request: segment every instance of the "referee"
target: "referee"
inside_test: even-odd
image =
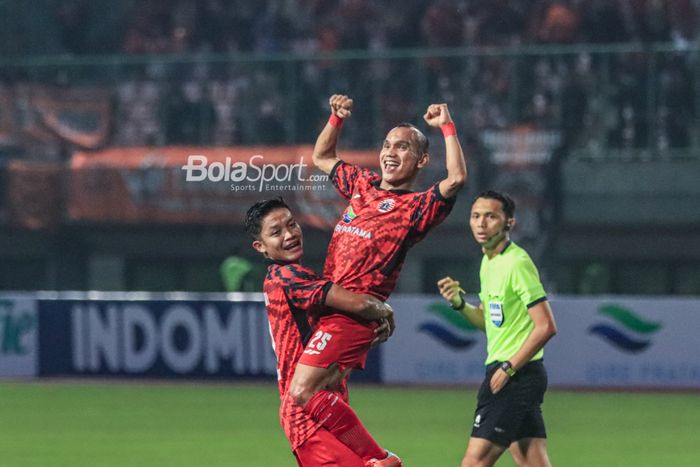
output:
[[[477,308],[465,302],[458,282],[449,277],[439,280],[437,284],[443,297],[472,323],[487,333],[486,376],[479,390],[472,432],[461,467],[493,466],[507,448],[519,466],[550,466],[546,444],[546,432],[540,406],[547,386],[547,375],[542,362],[544,345],[556,332],[556,324],[537,270],[528,253],[509,239],[509,230],[515,225],[514,202],[507,195],[493,191],[485,191],[477,196],[471,207],[470,226],[474,237],[481,246],[484,254],[480,270],[480,303]]]

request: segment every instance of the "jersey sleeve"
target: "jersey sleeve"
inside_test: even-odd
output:
[[[279,269],[279,283],[283,290],[290,304],[297,308],[310,312],[316,308],[324,305],[328,293],[332,285],[332,282],[323,278],[310,269],[297,264],[290,264]]]
[[[371,171],[359,167],[353,164],[350,164],[341,160],[333,168],[330,173],[330,178],[335,188],[342,197],[349,200],[355,190],[360,178],[369,178],[375,175]]]
[[[448,198],[443,197],[439,190],[439,185],[437,182],[429,189],[419,194],[416,200],[415,208],[412,214],[411,221],[412,226],[418,234],[423,235],[429,231],[432,227],[441,223],[448,215],[451,211],[455,203],[456,197]]]
[[[547,299],[546,294],[540,280],[539,274],[532,260],[529,257],[520,259],[514,264],[511,276],[511,285],[512,289],[518,296],[524,305],[529,308]]]

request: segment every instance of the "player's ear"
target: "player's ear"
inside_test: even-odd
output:
[[[506,225],[504,230],[509,231],[513,229],[516,223],[516,219],[514,217],[506,220]]]
[[[253,248],[267,258],[267,254],[266,249],[264,245],[261,241],[257,240],[254,240],[252,244]]]
[[[423,153],[418,160],[417,165],[419,169],[424,167],[425,166],[429,163],[429,154],[427,153]]]

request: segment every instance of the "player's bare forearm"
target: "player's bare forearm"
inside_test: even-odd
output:
[[[446,159],[447,177],[439,183],[439,187],[441,195],[446,198],[454,197],[467,181],[467,167],[464,154],[455,131],[454,130],[454,123],[450,114],[447,104],[443,103],[441,104],[432,104],[428,106],[424,119],[428,125],[437,128],[443,128],[443,132],[447,131],[445,135]]]
[[[318,137],[313,150],[313,161],[314,165],[328,175],[338,160],[336,149],[340,129],[334,127],[328,122]]]
[[[393,312],[391,307],[371,295],[354,293],[347,290],[337,284],[333,284],[327,294],[325,304],[330,307],[351,316],[370,321],[383,319],[393,317]]]
[[[528,311],[534,322],[534,327],[530,334],[521,347],[510,359],[512,365],[516,370],[525,365],[557,332],[556,326],[552,312],[548,302],[544,301],[530,308]]]
[[[329,104],[331,112],[331,117],[317,139],[313,153],[313,159],[314,165],[325,173],[329,174],[334,166],[338,161],[336,149],[341,127],[345,119],[349,117],[352,113],[353,100],[347,96],[336,94],[329,97]]]
[[[445,142],[446,150],[446,159],[447,177],[441,181],[439,187],[441,195],[446,198],[454,197],[466,183],[468,175],[465,157],[457,135],[446,136]]]

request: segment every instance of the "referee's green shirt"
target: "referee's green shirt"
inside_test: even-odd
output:
[[[528,308],[545,300],[546,295],[535,266],[527,252],[513,242],[509,242],[501,253],[490,259],[485,254],[481,263],[480,274],[481,290],[479,296],[483,306],[487,341],[487,354],[486,364],[510,359],[520,348],[534,327],[534,323],[528,313]],[[537,360],[543,358],[543,348],[530,359]]]

